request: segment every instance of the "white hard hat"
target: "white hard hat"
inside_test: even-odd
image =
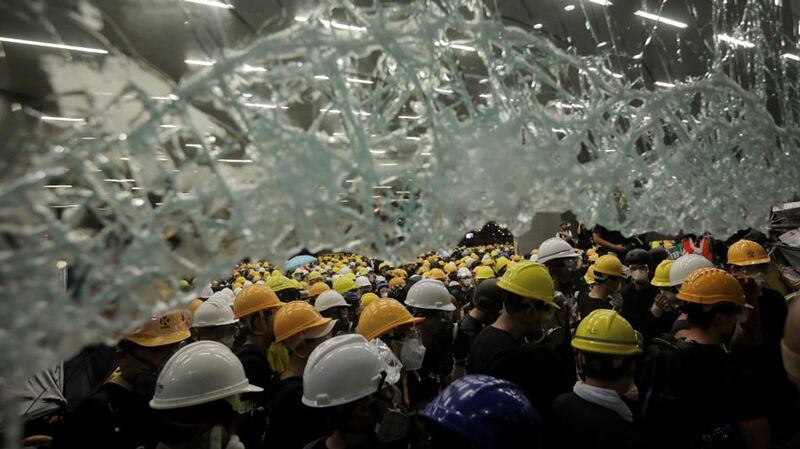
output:
[[[472,277],[472,272],[468,269],[470,268],[463,267],[458,269],[457,273],[457,277],[460,278]]]
[[[214,292],[210,284],[206,285],[198,296],[199,298],[204,299],[208,299]]]
[[[293,274],[307,274],[308,272],[308,271],[302,268],[298,268],[294,270]]]
[[[466,257],[464,261],[465,265],[468,267],[472,265],[475,261],[474,259],[470,257]]]
[[[359,334],[346,334],[329,339],[320,344],[309,356],[303,375],[303,392],[302,403],[308,406],[318,408],[332,407],[356,401],[377,392],[388,370],[388,366],[376,349]],[[388,377],[386,383],[391,384]]]
[[[194,312],[192,323],[192,328],[219,326],[232,324],[240,321],[235,318],[233,311],[226,301],[225,295],[217,296],[220,292],[218,292],[209,299],[201,304]]]
[[[386,278],[383,276],[376,276],[375,279],[376,286],[378,284],[385,283],[387,282]]]
[[[233,291],[227,288],[213,294],[208,300],[217,300],[230,307],[232,307],[235,299],[235,294],[234,296]]]
[[[317,312],[322,312],[334,307],[349,306],[342,295],[335,290],[327,290],[319,294],[314,304],[314,307]]]
[[[564,258],[576,258],[581,256],[574,248],[561,238],[554,237],[546,240],[539,246],[538,253],[537,262],[542,263],[552,260]]]
[[[248,280],[243,283],[243,287],[247,287],[253,285],[253,284],[254,283],[249,280]]]
[[[155,393],[149,404],[152,409],[174,409],[192,406],[210,402],[242,393],[262,392],[262,388],[250,384],[240,361],[227,346],[214,341],[199,341],[181,348],[169,358],[158,376]]]
[[[358,276],[355,281],[357,286],[360,288],[361,287],[371,287],[372,285],[368,278],[365,276]]]
[[[350,268],[348,267],[344,267],[339,271],[339,275],[343,275],[351,272]]]
[[[454,311],[456,307],[452,304],[450,293],[441,281],[433,279],[424,279],[415,283],[407,292],[405,303],[408,306],[424,309],[429,309],[447,311]]]
[[[699,269],[704,268],[713,267],[713,264],[709,260],[702,256],[697,254],[687,254],[680,257],[674,261],[670,268],[669,276],[670,280],[670,286],[680,286],[689,276],[693,272]]]

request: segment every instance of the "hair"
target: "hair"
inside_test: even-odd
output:
[[[702,329],[706,329],[710,327],[714,319],[715,315],[720,314],[731,315],[737,312],[738,308],[735,304],[728,302],[719,303],[711,305],[706,305],[686,302],[682,307],[682,311],[687,314],[687,320],[690,326]]]
[[[300,291],[296,289],[292,288],[288,288],[274,293],[281,301],[286,302],[292,301],[300,299]]]
[[[525,311],[532,307],[537,310],[544,311],[548,309],[548,305],[541,301],[528,299],[512,292],[504,291],[503,306],[507,313],[514,314]]]
[[[633,356],[625,356],[600,354],[583,351],[579,351],[578,355],[580,362],[580,367],[583,375],[605,381],[616,381],[627,375],[632,368],[634,360]]]

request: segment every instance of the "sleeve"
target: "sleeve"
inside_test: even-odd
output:
[[[113,413],[106,402],[92,398],[88,398],[78,405],[74,411],[67,416],[60,430],[55,436],[53,446],[57,449],[82,448],[101,448],[113,443],[114,435]]]

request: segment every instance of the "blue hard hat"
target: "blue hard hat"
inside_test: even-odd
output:
[[[520,388],[511,382],[484,375],[469,375],[455,381],[441,393],[421,412],[421,416],[437,424],[482,449],[515,449],[520,448],[535,449],[541,446],[542,425],[538,414]]]

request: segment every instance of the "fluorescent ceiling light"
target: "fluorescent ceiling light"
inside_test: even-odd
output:
[[[244,64],[242,67],[242,70],[247,73],[252,72],[266,72],[268,71],[265,67],[260,67],[252,66],[248,64]]]
[[[606,41],[605,41],[598,43],[596,46],[596,48],[601,48],[609,44],[608,43],[607,41]]]
[[[107,54],[110,53],[106,50],[95,48],[58,44],[53,43],[29,40],[6,37],[0,36],[0,42],[13,43],[27,45],[61,49],[91,53],[100,54]]]
[[[354,114],[360,116],[369,116],[372,114],[365,111],[354,111]]]
[[[69,122],[78,123],[85,123],[85,119],[81,118],[60,117],[56,116],[42,116],[41,119],[43,121]]]
[[[789,59],[800,62],[800,55],[790,53],[786,53],[782,55],[782,58],[787,59]]]
[[[327,27],[339,29],[349,31],[363,32],[367,31],[367,28],[358,26],[349,25],[323,19],[319,19],[320,22]]]
[[[425,156],[430,156],[431,154],[431,152],[429,151],[425,152],[421,152],[420,155]]]
[[[314,79],[323,80],[328,80],[331,79],[327,76],[323,75],[316,75],[315,74]]]
[[[202,5],[215,7],[229,9],[234,9],[233,5],[228,4],[223,2],[211,0],[185,0],[185,2],[198,4]]]
[[[484,84],[489,82],[490,80],[488,78],[484,78],[479,81],[479,84]]]
[[[186,144],[183,146],[190,148],[202,148],[202,144]]]
[[[543,28],[543,24],[539,23],[536,23],[533,27],[534,29],[539,30]]]
[[[452,94],[455,92],[452,90],[448,89],[434,88],[434,92],[435,91],[442,94]]]
[[[733,37],[726,34],[718,34],[717,37],[720,41],[723,41],[734,45],[741,46],[747,48],[752,48],[756,45],[751,42],[736,38]]]
[[[180,98],[173,94],[170,94],[166,96],[154,96],[150,97],[151,99],[159,101],[176,101]]]
[[[419,116],[403,115],[399,115],[398,118],[402,119],[415,120],[422,118]]]
[[[369,149],[370,153],[376,155],[381,155],[386,154],[387,151],[385,150],[377,150]]]
[[[375,185],[374,184],[373,189],[392,189],[392,187],[391,186],[383,185]]]
[[[177,128],[177,126],[175,125],[167,124],[163,124],[158,127],[163,128]]]
[[[479,97],[484,98],[492,98],[493,95],[491,94],[480,94]]]
[[[297,22],[306,22],[310,19],[306,16],[295,16],[294,19]]]
[[[62,184],[54,184],[52,185],[44,185],[43,188],[48,189],[65,189],[74,187],[72,185]]]
[[[687,23],[680,22],[672,19],[666,18],[640,10],[639,10],[634,13],[637,16],[650,20],[662,23],[684,29],[688,27]]]
[[[245,103],[243,104],[247,107],[255,108],[270,109],[277,109],[279,108],[283,110],[287,110],[289,108],[286,106],[281,106],[269,104],[255,103]]]
[[[610,6],[613,4],[609,1],[605,0],[589,0],[589,2],[603,6]]]
[[[448,45],[450,48],[471,52],[477,52],[477,48],[469,46],[460,44],[454,44],[452,43]]]
[[[406,136],[406,140],[416,141],[420,141],[421,139],[421,137],[413,136]]]
[[[228,163],[232,163],[236,164],[239,163],[243,164],[247,163],[251,163],[254,161],[251,159],[217,159],[217,162]]]
[[[121,179],[108,178],[104,179],[104,182],[121,183],[135,182],[135,179],[123,178]]]
[[[85,136],[80,138],[82,140],[96,140],[96,137],[89,136]]]
[[[143,190],[142,189],[142,187],[134,186],[130,188],[130,190],[135,191]]]
[[[210,66],[214,65],[216,61],[212,60],[201,60],[191,59],[187,59],[186,58],[185,63],[191,65]]]
[[[370,80],[359,79],[355,78],[348,78],[350,77],[346,78],[346,81],[353,83],[362,84],[374,84],[374,82]]]
[[[324,113],[341,114],[341,111],[337,109],[320,109],[320,112]]]
[[[675,87],[675,84],[660,81],[656,81],[654,84],[657,86],[661,87],[670,88]]]
[[[575,9],[575,5],[571,4],[564,6],[564,10],[569,12]]]
[[[390,166],[397,166],[398,164],[399,163],[391,162],[383,162],[385,163],[380,163],[379,166],[389,167]]]
[[[70,204],[66,205],[52,205],[49,207],[56,209],[57,209],[76,208],[80,206],[76,204]]]
[[[584,109],[584,106],[579,104],[572,103],[568,103],[560,102],[560,101],[555,103],[556,108],[569,109]]]
[[[131,159],[128,157],[120,157],[120,160],[123,161],[128,161]]]

